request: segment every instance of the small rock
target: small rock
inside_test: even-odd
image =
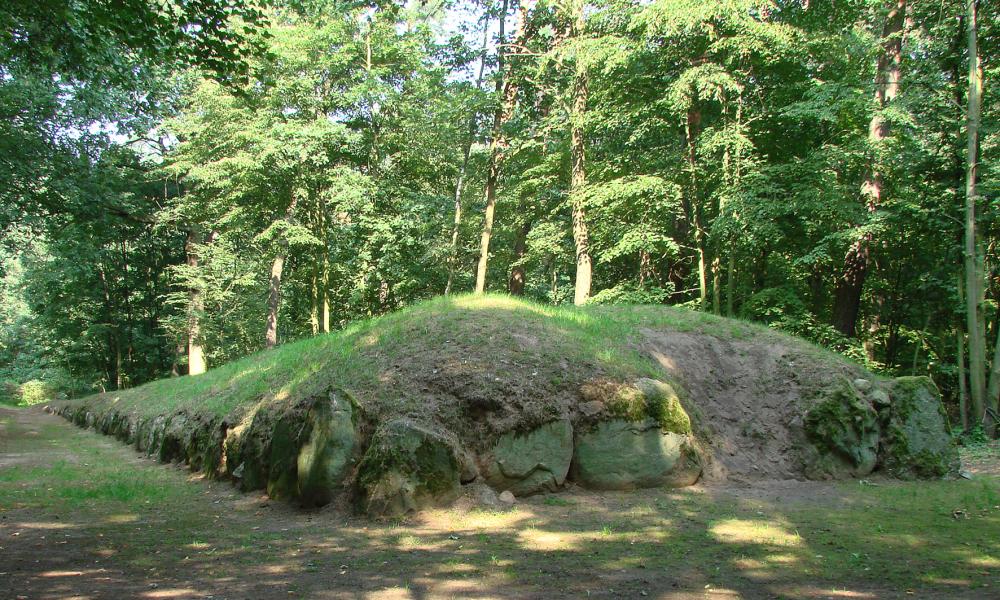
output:
[[[870,381],[866,379],[858,378],[853,381],[854,386],[859,392],[866,393],[870,389],[872,385]]]
[[[604,410],[604,403],[597,400],[580,403],[579,408],[580,412],[585,416],[592,417],[600,413]]]
[[[515,503],[516,499],[512,492],[508,490],[504,490],[499,496],[499,500],[504,503],[511,505]]]
[[[890,397],[886,391],[882,389],[875,389],[868,394],[868,397],[877,408],[881,408],[888,407],[891,403]]]

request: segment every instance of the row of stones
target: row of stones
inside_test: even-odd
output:
[[[638,422],[619,419],[601,421],[574,434],[573,424],[567,419],[552,421],[526,433],[509,433],[501,436],[492,452],[478,461],[471,457],[446,433],[407,419],[392,420],[378,430],[361,464],[359,480],[368,513],[378,515],[398,515],[453,501],[461,492],[461,486],[481,479],[496,491],[508,491],[517,496],[558,491],[569,478],[585,488],[622,490],[649,487],[680,487],[695,484],[702,471],[702,462],[691,434],[664,431],[658,422],[648,418]]]
[[[265,488],[272,498],[296,500],[305,505],[324,505],[343,492],[354,497],[367,513],[374,516],[395,516],[452,501],[461,493],[462,485],[478,481],[519,496],[559,490],[568,477],[586,487],[597,489],[627,489],[662,486],[682,487],[696,482],[702,471],[701,461],[688,423],[679,431],[669,431],[658,418],[614,418],[583,426],[576,433],[569,419],[557,419],[527,432],[502,434],[491,451],[479,457],[466,450],[452,433],[434,425],[405,418],[394,419],[378,426],[367,441],[352,401],[340,394],[332,392],[278,413],[260,410],[244,423],[231,427],[224,419],[179,413],[142,418],[76,404],[66,404],[55,410],[78,425],[111,435],[164,462],[181,461],[214,477],[231,477],[243,491]]]

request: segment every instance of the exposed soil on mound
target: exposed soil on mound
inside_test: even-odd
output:
[[[863,370],[843,362],[821,362],[803,356],[802,351],[774,341],[724,339],[710,335],[643,328],[642,348],[686,389],[690,410],[695,411],[702,439],[710,448],[711,459],[706,466],[703,475],[705,482],[765,480],[803,478],[801,460],[796,450],[803,444],[794,437],[801,428],[804,409],[801,401],[838,376],[861,377]]]

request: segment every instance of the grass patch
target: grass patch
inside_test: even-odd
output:
[[[470,581],[480,593],[568,598],[586,596],[587,590],[638,598],[644,589],[651,597],[725,587],[752,598],[766,588],[785,598],[789,589],[806,586],[822,598],[839,590],[890,598],[914,589],[915,597],[987,597],[1000,583],[1000,480],[992,475],[956,481],[801,484],[784,491],[758,488],[727,490],[644,490],[632,493],[572,494],[519,503],[508,512],[435,510],[409,522],[379,523],[352,519],[334,511],[308,512],[234,493],[226,484],[191,482],[186,472],[135,458],[130,449],[60,421],[29,429],[3,416],[4,452],[31,459],[0,468],[0,527],[20,535],[4,546],[12,561],[45,561],[52,549],[72,551],[71,561],[51,570],[105,565],[106,561],[148,590],[146,581],[159,581],[161,589],[175,575],[187,586],[222,594],[222,588],[275,576],[307,597],[338,589],[377,591],[410,587],[432,597],[453,594],[458,581]]]

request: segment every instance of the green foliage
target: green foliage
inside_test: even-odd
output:
[[[898,96],[883,108],[873,96],[887,7],[883,2],[826,3],[680,0],[587,2],[583,30],[570,30],[574,3],[526,4],[518,40],[511,40],[513,11],[508,16],[505,73],[496,72],[498,1],[468,7],[314,2],[244,3],[107,3],[7,2],[0,11],[6,37],[0,44],[0,226],[3,264],[0,309],[0,377],[18,384],[37,379],[66,394],[127,387],[184,370],[191,331],[214,366],[262,348],[275,258],[285,258],[276,294],[280,342],[289,341],[392,310],[441,293],[451,277],[454,291],[470,289],[476,267],[495,109],[510,92],[510,115],[502,115],[496,214],[487,285],[501,291],[516,274],[527,297],[556,304],[572,301],[576,263],[570,194],[571,124],[583,132],[586,183],[576,196],[586,211],[596,304],[675,304],[756,321],[811,340],[887,374],[930,374],[953,405],[958,393],[954,329],[960,321],[955,269],[960,256],[966,59],[959,1],[909,5]],[[981,140],[979,226],[988,270],[997,263],[998,104],[988,101],[997,72],[997,12],[981,9],[980,45],[987,85]],[[860,244],[869,256],[853,331],[835,322],[849,249]],[[998,284],[993,278],[983,294],[992,345]],[[868,206],[859,191],[876,171],[883,188],[878,203]],[[573,111],[574,83],[587,78],[586,111]],[[889,136],[877,143],[868,138],[874,118],[886,123]],[[464,210],[455,226],[455,197]]]

